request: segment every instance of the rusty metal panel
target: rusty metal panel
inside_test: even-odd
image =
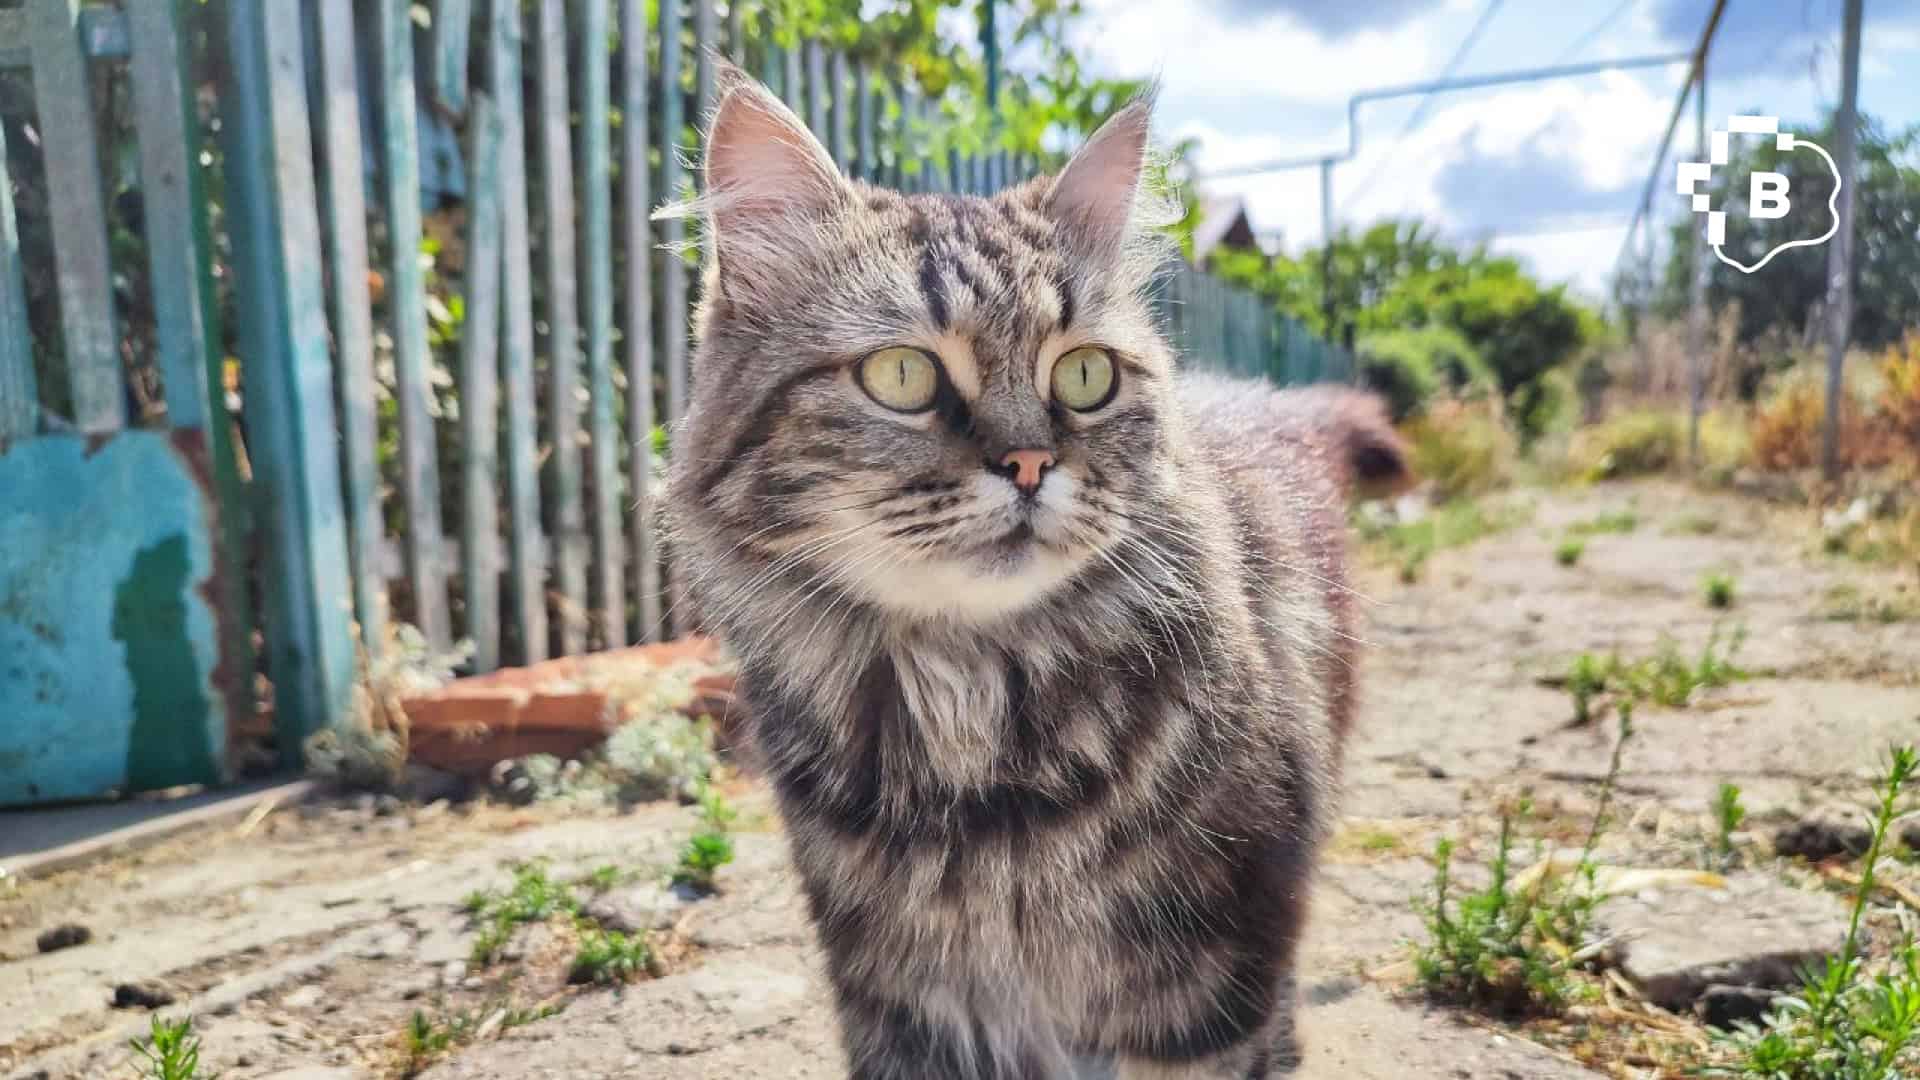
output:
[[[216,570],[219,560],[204,442],[197,431],[128,430],[108,437],[49,435],[20,441],[0,457],[0,639],[0,806],[224,780],[228,701],[241,665],[222,663]]]

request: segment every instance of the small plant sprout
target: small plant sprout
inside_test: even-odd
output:
[[[722,831],[704,831],[691,837],[682,851],[672,879],[674,884],[687,886],[701,893],[709,893],[715,890],[715,875],[719,868],[732,861],[734,854],[731,838]]]
[[[568,982],[573,985],[620,983],[627,982],[647,972],[653,962],[653,954],[645,936],[589,928],[584,930],[569,971]]]
[[[1574,724],[1584,725],[1592,721],[1592,701],[1607,689],[1609,664],[1591,653],[1581,653],[1573,662],[1567,680],[1567,688],[1572,698],[1575,713]]]
[[[1715,851],[1723,863],[1731,862],[1733,855],[1733,834],[1743,825],[1747,812],[1741,800],[1741,788],[1729,782],[1720,782],[1711,807],[1714,815],[1716,831],[1715,840]]]
[[[193,1031],[193,1021],[189,1016],[170,1021],[156,1015],[151,1020],[150,1033],[145,1037],[131,1040],[130,1045],[137,1059],[134,1063],[142,1080],[197,1080],[201,1040]]]
[[[1502,813],[1487,886],[1455,896],[1453,873],[1456,842],[1448,837],[1436,843],[1431,899],[1419,902],[1426,928],[1426,940],[1413,946],[1414,967],[1420,984],[1431,997],[1508,1015],[1558,1012],[1578,989],[1572,973],[1584,956],[1593,912],[1603,897],[1595,888],[1594,850],[1606,825],[1625,745],[1633,734],[1631,702],[1622,702],[1619,732],[1596,812],[1574,873],[1559,879],[1545,874],[1519,886],[1511,865],[1516,823],[1529,813],[1526,804]]]
[[[1863,949],[1861,922],[1869,898],[1875,890],[1877,870],[1903,791],[1920,769],[1920,752],[1908,746],[1893,749],[1870,810],[1870,840],[1850,908],[1848,930],[1839,953],[1804,973],[1799,994],[1777,998],[1774,1009],[1759,1025],[1741,1021],[1718,1041],[1726,1056],[1708,1075],[1774,1080],[1891,1080],[1920,1075],[1920,947],[1910,935],[1893,948],[1884,962],[1874,965]]]
[[[1580,560],[1585,550],[1585,541],[1577,538],[1570,538],[1561,542],[1555,550],[1555,560],[1562,567],[1574,567]]]
[[[1717,610],[1723,610],[1731,607],[1735,599],[1735,583],[1732,576],[1724,573],[1712,573],[1704,579],[1704,590],[1705,600],[1708,606]]]

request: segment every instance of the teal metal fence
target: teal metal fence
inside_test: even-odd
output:
[[[1269,300],[1182,263],[1172,267],[1158,286],[1157,305],[1164,329],[1187,366],[1253,378],[1263,378],[1280,385],[1299,385],[1328,381],[1353,381],[1356,373],[1351,353],[1314,335],[1302,323],[1278,312]]]
[[[358,648],[381,648],[391,623],[410,622],[436,647],[469,639],[478,671],[671,634],[656,527],[655,425],[676,421],[686,402],[690,266],[681,220],[652,223],[648,211],[692,184],[682,162],[698,155],[693,121],[713,103],[712,49],[757,72],[808,121],[849,175],[915,192],[987,193],[1034,174],[1038,160],[1008,153],[927,156],[936,103],[821,42],[780,43],[770,4],[700,0],[143,0],[28,0],[0,11],[0,113],[6,112],[9,71],[31,84],[31,106],[0,118],[0,155],[15,182],[0,183],[0,490],[0,646],[76,686],[104,655],[121,655],[133,675],[99,708],[121,763],[58,789],[69,795],[226,774],[222,725],[252,714],[255,667],[268,677],[282,759],[349,707]],[[1345,360],[1242,293],[1182,266],[1167,278],[1162,311],[1189,362],[1291,382],[1346,376]],[[37,780],[66,767],[50,731],[75,698],[14,709],[42,692],[27,664],[0,670],[0,802],[49,797]],[[7,605],[48,561],[40,546],[80,529],[120,544],[65,551],[94,606],[42,595],[31,620]],[[88,111],[116,78],[133,87],[139,168],[130,178],[97,157],[112,140]],[[163,774],[127,767],[129,745],[155,746],[150,719],[169,709],[209,754]],[[128,643],[132,628],[161,626],[182,643],[187,690],[150,674],[171,669]],[[131,312],[117,310],[129,251],[150,261]],[[264,659],[255,664],[245,585],[263,601]],[[150,551],[175,532],[184,535],[184,571]],[[130,401],[128,389],[150,369],[165,392]],[[6,156],[6,140],[31,132],[42,153]],[[10,190],[31,180],[32,205],[13,206]],[[137,515],[112,495],[145,488]],[[145,208],[137,222],[115,211],[130,195]],[[78,643],[62,651],[43,642],[45,628]],[[86,517],[73,488],[104,500]],[[218,123],[218,143],[201,138],[203,115]],[[125,600],[154,592],[158,615]],[[52,238],[23,244],[20,221]],[[64,473],[47,464],[47,453],[74,458]]]

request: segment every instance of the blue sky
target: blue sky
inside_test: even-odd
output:
[[[1362,107],[1360,156],[1335,170],[1335,212],[1341,225],[1363,225],[1389,216],[1423,216],[1462,240],[1486,239],[1495,250],[1521,256],[1542,276],[1601,297],[1686,69],[1676,66],[1435,95],[1415,131],[1400,135],[1421,101],[1411,98]],[[1357,91],[1436,78],[1490,4],[1488,0],[1090,0],[1079,42],[1097,70],[1114,75],[1158,75],[1162,83],[1157,124],[1163,138],[1199,137],[1202,170],[1344,147],[1347,99]],[[1803,128],[1834,105],[1839,83],[1840,0],[1730,0],[1709,65],[1709,126],[1723,126],[1733,111],[1778,115],[1787,131]],[[1712,0],[1504,0],[1455,73],[1468,75],[1690,49]],[[1920,0],[1866,0],[1860,108],[1897,128],[1920,123]],[[1320,240],[1319,177],[1312,169],[1206,183],[1203,191],[1245,195],[1257,229],[1279,233],[1290,252]],[[1655,191],[1655,211],[1676,217],[1684,210],[1668,164]],[[1692,157],[1691,106],[1675,142]]]

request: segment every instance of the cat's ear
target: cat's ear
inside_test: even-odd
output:
[[[1047,203],[1051,215],[1074,236],[1088,255],[1109,256],[1123,247],[1136,203],[1146,159],[1152,104],[1150,96],[1136,99],[1109,118],[1077,152],[1054,181]]]
[[[792,244],[803,241],[815,223],[842,207],[851,194],[829,155],[799,118],[770,92],[731,64],[722,66],[717,83],[722,93],[707,130],[704,163],[705,192],[703,201],[724,274],[743,267],[726,265],[790,254]]]

